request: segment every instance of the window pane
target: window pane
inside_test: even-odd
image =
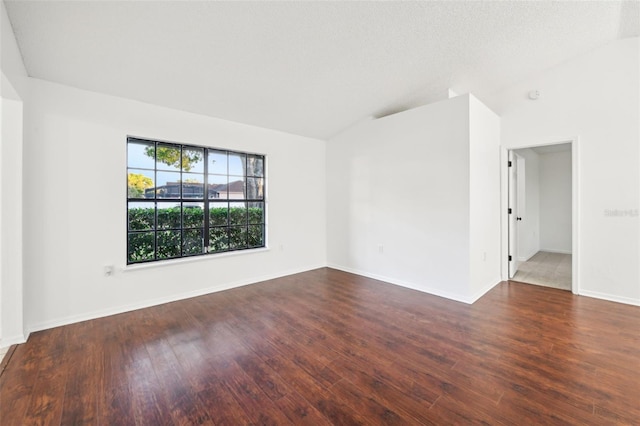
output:
[[[239,249],[247,247],[247,229],[246,225],[241,227],[229,227],[229,249]]]
[[[203,229],[188,229],[183,231],[183,248],[182,252],[184,256],[189,255],[201,254],[204,253]]]
[[[209,161],[208,170],[209,173],[214,174],[227,175],[227,153],[224,151],[208,150],[208,163]]]
[[[156,194],[157,198],[181,198],[181,173],[177,172],[157,172],[157,181]]]
[[[247,171],[246,175],[249,176],[260,177],[264,177],[264,157],[255,155],[247,155]]]
[[[182,153],[182,169],[184,172],[199,173],[204,173],[204,149],[200,148],[190,148],[184,147]]]
[[[204,192],[204,174],[186,173],[182,173],[182,198],[193,198],[202,199]]]
[[[156,166],[157,170],[180,171],[181,169],[181,150],[179,146],[174,145],[164,144],[158,143],[156,150]]]
[[[171,202],[157,202],[157,225],[158,229],[181,229],[181,208],[179,203]]]
[[[248,227],[248,247],[264,247],[264,225],[253,225]]]
[[[264,178],[247,178],[247,199],[264,199],[263,191],[264,183]]]
[[[142,232],[138,233],[128,233],[128,262],[130,263],[139,262],[147,260],[153,260],[155,256],[154,249],[154,232]]]
[[[247,204],[249,205],[248,212],[248,224],[260,224],[264,223],[264,202],[253,202]]]
[[[226,227],[221,228],[210,228],[209,239],[209,252],[219,252],[228,250],[228,232]]]
[[[242,202],[231,202],[229,210],[229,221],[230,225],[247,225],[247,212],[246,203]]]
[[[228,157],[229,169],[228,175],[239,176],[244,176],[245,174],[246,159],[246,155],[241,153],[229,153]]]
[[[181,255],[181,231],[177,230],[172,231],[168,230],[166,231],[159,231],[157,234],[157,258],[162,259],[178,257]]]
[[[135,142],[129,142],[127,146],[127,164],[129,168],[140,168],[153,170],[155,165],[154,152],[155,143]]]
[[[149,202],[145,203],[137,202],[128,202],[128,229],[132,231],[147,230],[153,230],[155,227],[155,202]]]
[[[183,203],[183,228],[202,228],[204,225],[204,203]]]
[[[245,199],[245,185],[244,178],[240,177],[230,176],[229,178],[230,182],[224,190],[225,190],[227,194],[229,199]]]
[[[227,186],[228,180],[227,176],[215,175],[208,175],[209,192],[208,199],[227,199]]]
[[[263,155],[234,152],[221,149],[213,149],[168,142],[146,141],[131,137],[127,139],[127,263],[134,263],[175,258],[265,246],[266,233],[265,202],[266,185],[265,178],[266,159]],[[208,244],[205,252],[205,240]]]
[[[127,194],[128,198],[154,198],[154,173],[152,170],[128,169],[127,182],[128,189]]]
[[[228,223],[228,203],[209,203],[209,210],[210,226],[226,226]]]

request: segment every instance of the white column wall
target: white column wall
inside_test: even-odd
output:
[[[499,118],[474,98],[465,95],[374,120],[364,120],[329,141],[327,150],[328,234],[328,261],[330,266],[461,301],[470,302],[499,281],[499,201]],[[469,195],[472,186],[475,196]],[[471,278],[472,267],[476,275]]]
[[[0,2],[0,70],[1,77],[0,86],[1,106],[0,119],[2,124],[0,133],[2,141],[0,149],[0,348],[25,341],[23,286],[23,195],[22,191],[23,173],[23,99],[28,96],[27,75],[3,2]]]
[[[497,284],[500,280],[501,256],[500,241],[500,118],[471,94],[469,102],[470,131],[469,135],[470,211],[470,245],[469,249],[470,265],[470,276],[468,301],[473,302]]]

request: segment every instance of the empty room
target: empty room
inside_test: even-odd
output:
[[[563,424],[640,424],[640,1],[64,1],[0,0],[1,137],[0,161],[0,425],[385,424]]]

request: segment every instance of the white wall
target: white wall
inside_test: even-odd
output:
[[[523,220],[518,222],[518,253],[519,261],[526,261],[534,255],[540,250],[540,200],[539,177],[539,155],[534,151],[530,149],[522,149],[514,151],[524,159],[525,163],[525,207],[524,212],[517,212]]]
[[[577,136],[578,186],[578,257],[578,293],[633,304],[640,304],[640,271],[638,267],[640,239],[639,219],[637,215],[610,216],[605,213],[610,210],[638,212],[640,195],[640,147],[639,48],[638,37],[615,42],[528,79],[484,101],[502,117],[502,143],[505,148],[516,148],[570,140]],[[533,89],[540,89],[541,97],[535,101],[528,100],[526,94]]]
[[[469,161],[470,185],[469,191],[470,203],[470,296],[469,300],[474,301],[500,281],[500,191],[500,120],[498,116],[473,96],[469,96],[469,110],[470,124],[469,141],[470,157]]]
[[[571,151],[548,153],[539,155],[540,181],[540,246],[543,251],[571,254],[572,249],[571,245],[572,210],[572,204],[571,192],[572,188],[571,171]]]
[[[0,69],[1,122],[0,169],[0,348],[25,341],[23,314],[23,258],[22,229],[23,195],[22,191],[23,169],[22,157],[23,147],[23,99],[27,94],[26,82],[27,77],[19,50],[6,12],[4,3],[0,1]]]
[[[1,119],[3,123],[1,132],[2,144],[0,150],[0,193],[2,197],[2,206],[0,216],[0,260],[0,324],[1,328],[0,341],[0,348],[23,342],[25,338],[23,326],[22,235],[22,181],[21,176],[16,176],[11,173],[21,173],[22,125],[22,102],[2,97]]]
[[[3,0],[0,4],[0,67],[8,80],[12,86],[12,90],[20,94],[20,96],[25,96],[27,89],[27,73],[13,31],[10,21],[7,14]]]
[[[374,120],[363,121],[331,139],[327,146],[328,240],[327,255],[330,266],[370,276],[458,300],[466,298],[469,275],[468,251],[469,243],[469,159],[468,138],[469,130],[468,97],[459,97]]]
[[[175,299],[209,292],[323,266],[326,262],[325,181],[325,142],[84,91],[31,78],[31,96],[25,107],[25,224],[25,295],[28,328],[35,330]],[[270,250],[174,261],[171,266],[154,265],[123,268],[126,262],[126,135],[262,153],[267,154],[268,216],[268,239]],[[117,271],[113,277],[103,277],[103,265],[115,264]]]
[[[461,96],[374,120],[365,120],[331,139],[327,146],[328,240],[327,255],[330,266],[461,301],[469,302],[499,281],[499,130],[497,117],[471,96]],[[480,197],[470,197],[471,185]],[[480,194],[485,194],[487,203],[483,203]],[[477,274],[472,281],[471,270]],[[472,127],[476,136],[470,137]]]

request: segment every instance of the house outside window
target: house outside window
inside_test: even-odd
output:
[[[265,155],[128,137],[127,142],[127,263],[131,264],[265,247],[266,224],[265,217]]]

